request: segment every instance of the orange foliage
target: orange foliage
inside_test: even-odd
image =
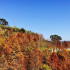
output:
[[[67,48],[68,47],[68,43],[66,42],[64,42],[64,45],[65,46],[61,45],[61,42],[59,41],[57,41],[57,45],[56,46],[63,49],[61,53],[57,55],[57,53],[53,52],[52,51],[52,55],[50,51],[49,52],[47,47],[47,50],[46,48],[43,52],[39,49],[38,42],[39,44],[43,42],[38,39],[40,39],[44,36],[40,35],[39,36],[36,32],[34,35],[24,33],[26,34],[24,34],[21,32],[15,33],[14,34],[12,30],[7,30],[3,35],[1,32],[0,37],[1,41],[0,42],[0,56],[1,58],[3,54],[6,61],[8,64],[8,66],[13,68],[14,69],[19,70],[17,69],[22,70],[40,70],[40,68],[42,65],[43,64],[49,64],[47,65],[51,66],[52,70],[67,70],[67,69],[69,70],[70,68],[70,58],[69,60],[70,55],[70,54],[69,54],[64,50],[64,46]],[[50,48],[52,45],[49,43],[47,43],[47,46]],[[43,38],[42,40],[44,40]]]

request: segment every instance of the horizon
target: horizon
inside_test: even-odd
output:
[[[70,35],[69,31],[70,29],[70,8],[69,10],[70,6],[70,1],[68,0],[17,0],[19,1],[15,0],[1,0],[0,3],[0,10],[1,8],[0,14],[0,18],[2,18],[6,19],[9,23],[9,25],[14,27],[15,25],[19,28],[23,28],[30,31],[41,34],[43,34],[44,38],[50,40],[50,35],[54,35],[54,34],[58,35],[62,37],[62,40],[69,41],[70,41],[69,37]]]

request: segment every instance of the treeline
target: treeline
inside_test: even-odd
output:
[[[0,23],[1,23],[0,34],[0,70],[70,70],[70,51],[65,48],[68,48],[70,44],[70,43],[65,41],[61,42],[60,40],[62,39],[60,36],[56,35],[52,35],[50,36],[51,40],[50,42],[44,39],[42,34],[32,33],[34,32],[28,31],[27,31],[21,28],[22,29],[14,28],[2,25],[3,24],[5,23],[5,20],[1,20]],[[56,49],[56,53],[54,50],[54,49]],[[53,49],[53,52],[52,50]]]
[[[33,35],[21,32],[14,33],[13,30],[4,30],[4,32],[0,34],[0,69],[3,70],[69,70],[70,68],[70,58],[69,54],[70,56],[70,51],[66,51],[65,48],[63,48],[59,47],[63,50],[60,50],[56,52],[53,51],[52,53],[51,50],[48,50],[52,47],[52,43],[51,46],[49,43],[45,42],[45,39],[43,39],[42,35],[39,35],[36,33]],[[40,49],[44,47],[46,49]],[[59,46],[58,47],[61,46],[59,42]],[[54,47],[56,48],[58,46]]]

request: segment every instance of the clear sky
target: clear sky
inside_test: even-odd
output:
[[[62,37],[63,40],[70,40],[70,0],[0,0],[0,18],[2,18],[6,19],[9,23],[10,26],[15,26],[15,25],[20,28],[23,28],[27,30],[31,30],[31,31],[43,34],[44,38],[46,39],[50,39],[50,35],[56,34]]]

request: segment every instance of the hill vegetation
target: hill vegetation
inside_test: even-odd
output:
[[[65,41],[61,42],[60,40],[56,40],[56,44],[55,45],[52,41],[48,41],[44,39],[42,34],[35,33],[30,31],[28,31],[22,28],[20,29],[16,27],[11,27],[3,25],[0,25],[0,70],[70,70],[70,51],[66,49],[70,46],[70,42]],[[56,48],[56,52],[55,50]]]

